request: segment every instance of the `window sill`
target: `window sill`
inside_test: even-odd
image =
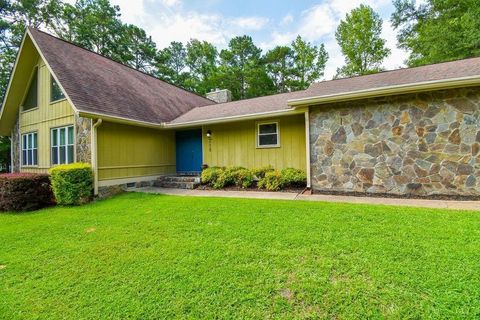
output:
[[[21,114],[27,113],[33,111],[40,109],[38,108],[40,107],[36,107],[28,110],[23,110],[23,108],[22,106]]]
[[[259,149],[266,149],[279,148],[282,146],[278,145],[272,145],[258,146],[257,144],[256,148]]]
[[[62,102],[68,99],[64,98],[60,98],[62,99],[55,100],[50,102],[50,105]]]

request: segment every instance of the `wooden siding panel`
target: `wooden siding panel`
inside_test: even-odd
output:
[[[38,107],[24,112],[20,111],[20,134],[32,132],[37,132],[38,136],[38,166],[32,167],[21,167],[21,172],[25,172],[46,173],[51,166],[50,139],[50,130],[56,127],[74,125],[75,122],[73,109],[66,99],[54,103],[50,103],[50,73],[47,67],[41,58],[38,59]]]
[[[107,180],[160,175],[162,174],[175,173],[176,168],[175,163],[175,133],[172,131],[165,131],[114,123],[104,122],[97,130],[98,161],[99,181]]]
[[[304,114],[282,117],[271,119],[279,122],[280,132],[280,148],[256,148],[256,121],[246,121],[204,126],[203,129],[203,141],[204,163],[210,166],[241,166],[249,168],[260,167],[270,165],[278,169],[289,167],[293,167],[305,170],[306,166],[305,125]],[[205,137],[208,130],[212,131],[211,150],[210,152],[208,139]]]

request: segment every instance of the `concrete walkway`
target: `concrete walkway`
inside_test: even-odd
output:
[[[211,190],[196,190],[174,189],[151,187],[135,188],[129,189],[129,191],[161,194],[183,196],[214,197],[241,198],[264,199],[292,200],[315,201],[360,204],[372,204],[417,207],[443,209],[466,210],[476,210],[480,211],[480,201],[465,201],[443,200],[404,199],[369,197],[341,196],[333,195],[321,195],[317,194],[311,195],[305,195],[289,192],[271,192],[249,191],[233,191]]]

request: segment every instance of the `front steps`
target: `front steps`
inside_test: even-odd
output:
[[[154,187],[170,188],[181,189],[194,189],[200,185],[200,177],[196,176],[164,176],[157,179],[154,183]]]

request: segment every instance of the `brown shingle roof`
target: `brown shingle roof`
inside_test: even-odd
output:
[[[480,75],[480,58],[473,58],[412,68],[393,70],[370,75],[314,83],[307,90],[268,96],[219,104],[118,63],[94,53],[34,29],[28,29],[75,106],[81,112],[101,114],[154,123],[168,122],[173,125],[183,123],[274,112],[293,110],[287,103],[291,100],[336,95],[358,91],[381,89],[386,87],[418,84],[424,82],[453,79]]]
[[[251,99],[200,107],[195,108],[185,114],[180,116],[170,123],[175,124],[197,121],[206,121],[226,117],[233,117],[258,113],[272,112],[288,110],[294,110],[287,104],[290,100],[314,97],[319,97],[371,89],[380,89],[384,87],[405,85],[431,81],[452,79],[480,75],[480,58],[467,59],[412,68],[408,68],[382,72],[375,74],[320,82],[312,84],[309,88],[303,91],[267,96]]]
[[[154,123],[168,122],[196,107],[214,104],[212,101],[121,64],[30,27],[29,31],[37,45],[76,108],[81,112],[94,113]]]
[[[271,112],[277,112],[292,109],[287,103],[289,99],[295,99],[304,97],[304,91],[295,91],[297,92],[286,93],[236,101],[195,108],[185,114],[180,116],[171,122],[173,124],[222,118],[229,117],[242,116],[252,114]]]
[[[423,66],[386,71],[374,74],[362,76],[320,82],[312,84],[305,92],[306,97],[323,96],[372,89],[379,89],[383,87],[404,85],[425,82],[460,78],[480,75],[480,57],[473,58]]]

